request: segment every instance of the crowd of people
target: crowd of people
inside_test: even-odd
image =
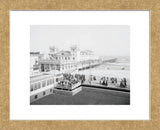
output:
[[[119,80],[115,77],[106,77],[104,76],[100,78],[100,81],[99,78],[93,75],[91,75],[89,81],[90,83],[94,81],[95,83],[97,82],[101,84],[102,85],[108,86],[110,85],[114,85],[115,87],[126,88],[127,86],[127,79],[125,78],[121,78],[123,79]],[[86,76],[82,74],[75,74],[65,73],[63,74],[63,78],[62,80],[58,82],[58,86],[66,87],[71,88],[74,84],[79,83],[77,82],[84,83],[86,80]]]
[[[118,81],[117,78],[113,77],[109,78],[110,77],[103,77],[101,78],[100,79],[100,84],[107,86],[108,86],[108,83],[115,84],[113,85],[118,86],[122,88],[126,88],[127,86],[127,82],[126,78],[121,79],[118,85]]]
[[[63,80],[73,81],[77,81],[83,83],[85,80],[85,75],[75,74],[76,75],[65,73],[63,75]]]
[[[71,89],[73,85],[80,82],[81,83],[83,83],[85,80],[85,75],[75,74],[76,75],[65,73],[63,75],[63,80],[62,80],[58,82],[58,86],[56,87],[66,88],[67,89]]]

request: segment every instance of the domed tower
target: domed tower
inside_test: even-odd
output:
[[[74,58],[77,60],[79,60],[80,53],[79,49],[77,45],[72,45],[71,48],[70,46],[71,54],[73,57]]]
[[[57,48],[54,46],[50,46],[49,49],[50,53],[53,53],[54,54],[58,52],[58,48]]]
[[[70,47],[71,51],[72,54],[76,54],[78,50],[78,47],[75,45],[73,45]]]

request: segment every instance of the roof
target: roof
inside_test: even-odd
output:
[[[43,74],[39,75],[30,77],[30,83],[36,82],[42,80],[52,77],[51,75],[46,75]]]
[[[40,58],[39,63],[43,63],[54,64],[52,63],[56,64],[59,64],[59,60],[58,62],[54,57],[50,55],[50,59],[41,59]]]
[[[55,56],[71,56],[71,52],[70,51],[66,51],[62,50],[62,51],[56,53]]]
[[[64,94],[58,94],[56,93],[48,95],[36,101],[31,103],[31,105],[129,105],[130,103],[130,93],[126,92],[117,91],[113,91],[106,89],[88,88],[84,86],[83,85],[82,91],[78,93],[73,96],[69,96]]]
[[[41,53],[39,52],[30,52],[30,55],[39,55]]]
[[[51,78],[54,78],[56,76],[61,76],[57,74],[56,75],[49,73],[43,73],[43,74],[30,77],[30,83],[38,82],[39,81]]]

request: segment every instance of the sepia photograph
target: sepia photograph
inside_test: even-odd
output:
[[[130,105],[130,36],[130,25],[30,25],[30,94],[30,105]]]

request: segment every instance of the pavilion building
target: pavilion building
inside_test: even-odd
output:
[[[60,72],[61,73],[65,73],[70,72],[81,69],[81,68],[96,64],[99,64],[100,61],[99,58],[94,55],[92,51],[88,50],[85,50],[81,51],[75,46],[71,46],[70,50],[68,51],[65,50],[57,51],[58,49],[53,48],[55,47],[50,47],[50,53],[48,54],[48,58],[42,57],[39,61],[40,67],[40,71],[43,72],[54,71],[56,70]]]

